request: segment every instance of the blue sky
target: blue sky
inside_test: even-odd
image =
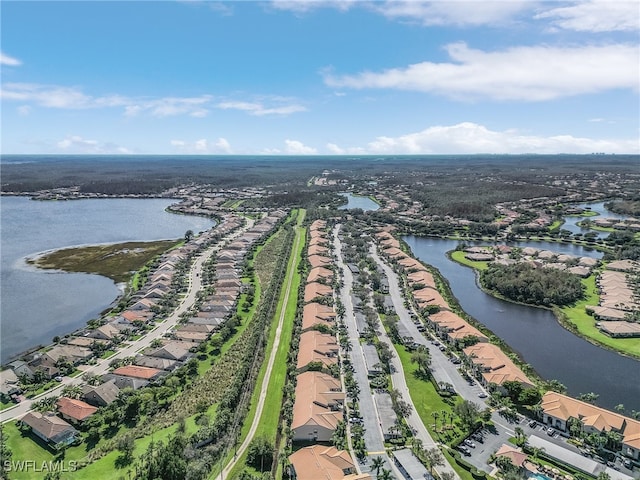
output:
[[[1,1],[2,153],[277,154],[348,154],[547,153],[640,153],[640,1],[591,0],[538,2],[533,0],[465,1],[326,1],[242,2],[166,1],[61,2]]]

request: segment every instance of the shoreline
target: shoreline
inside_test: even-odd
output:
[[[458,264],[470,269],[474,271],[475,282],[479,289],[486,294],[503,301],[528,307],[544,309],[552,312],[558,323],[566,330],[578,337],[583,339],[596,346],[616,353],[622,356],[635,360],[640,361],[640,356],[623,351],[601,342],[580,332],[578,326],[574,324],[562,310],[562,308],[557,306],[549,307],[521,302],[516,301],[502,296],[487,289],[481,283],[479,277],[479,270],[472,266],[455,260],[451,255],[452,251],[448,251],[446,257]],[[563,318],[558,314],[562,314]]]

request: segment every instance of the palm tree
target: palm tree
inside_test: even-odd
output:
[[[78,385],[66,385],[62,390],[62,396],[74,399],[79,399],[82,395],[82,388]]]
[[[389,470],[382,468],[381,471],[381,473],[377,476],[378,480],[393,480],[393,476],[391,474],[391,470]]]
[[[437,430],[437,420],[439,416],[439,413],[437,411],[433,411],[432,414],[432,415],[434,418],[434,430]]]
[[[373,458],[371,464],[373,470],[374,468],[376,472],[376,476],[378,477],[381,469],[383,469],[384,464],[384,460],[381,456],[377,456]]]
[[[516,440],[516,444],[522,446],[524,443],[525,438],[524,431],[520,426],[516,426],[514,429],[515,436]]]

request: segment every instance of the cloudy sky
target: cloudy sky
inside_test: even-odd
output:
[[[640,0],[536,1],[532,0],[466,1],[287,1],[255,2],[156,1],[70,2],[1,2],[2,153],[279,154],[346,154],[539,153],[640,153]]]

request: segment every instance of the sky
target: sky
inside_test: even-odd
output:
[[[640,153],[640,0],[537,1],[533,0],[363,1],[104,1],[1,1],[1,35],[1,153],[6,154],[145,154],[330,155],[586,153]]]

